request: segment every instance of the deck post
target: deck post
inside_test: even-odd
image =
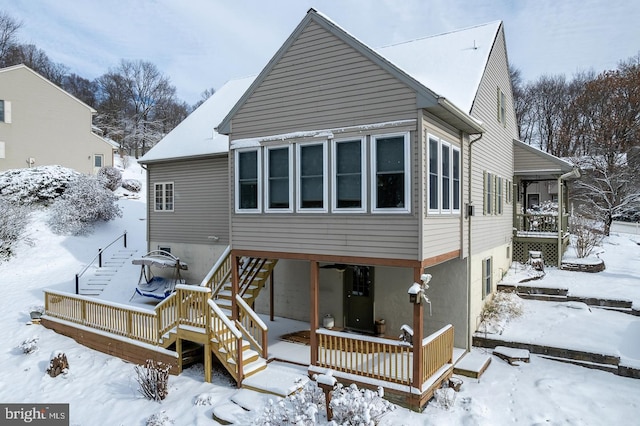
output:
[[[311,286],[310,291],[310,365],[317,365],[318,357],[318,342],[316,332],[318,328],[319,296],[319,265],[318,261],[313,260],[311,261],[310,286]]]
[[[99,266],[101,269],[102,265],[102,248],[99,248],[98,256],[99,262]]]
[[[413,367],[413,388],[422,389],[423,370],[422,355],[422,342],[424,334],[423,326],[424,320],[423,322],[424,316],[423,303],[413,305]],[[420,282],[420,277],[422,273],[422,268],[420,267],[414,269],[414,282]]]
[[[232,266],[231,264],[232,272],[232,293],[231,297],[232,307],[232,319],[236,321],[239,317],[238,306],[235,298],[239,291],[239,264],[238,257],[234,254],[232,254],[231,258]]]
[[[270,283],[269,299],[270,301],[270,321],[274,322],[274,271],[273,269],[269,277]]]

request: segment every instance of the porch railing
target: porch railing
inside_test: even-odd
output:
[[[423,339],[422,346],[422,370],[423,372],[422,383],[424,383],[440,369],[444,366],[452,363],[453,355],[454,327],[449,324],[438,331]]]
[[[268,359],[268,329],[266,325],[241,297],[240,295],[236,295],[236,300],[239,310],[239,316],[237,323],[241,332],[255,349],[260,353],[263,358]]]
[[[372,337],[367,337],[327,330],[320,329],[316,331],[318,339],[318,365],[338,371],[401,384],[410,384],[412,377],[412,359],[411,348],[398,341]]]
[[[515,214],[514,227],[517,231],[530,232],[537,232],[544,233],[542,232],[557,233],[558,231],[558,227],[559,223],[557,214]],[[560,223],[561,229],[563,232],[567,230],[568,220],[568,214],[564,214]]]
[[[210,297],[211,290],[205,287],[184,285],[185,284],[176,285],[176,290],[175,294],[178,300],[177,303],[179,309],[178,320],[180,325],[184,325],[208,330],[208,315],[209,309],[206,303]]]

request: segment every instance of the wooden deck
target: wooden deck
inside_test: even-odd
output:
[[[73,338],[81,344],[136,364],[143,364],[148,358],[171,365],[171,374],[179,374],[183,369],[182,341],[198,342],[204,347],[205,381],[211,381],[212,354],[217,352],[227,354],[221,361],[240,386],[245,378],[259,370],[256,359],[260,356],[268,357],[267,327],[237,294],[238,318],[234,320],[229,319],[210,297],[211,289],[206,287],[178,285],[175,293],[150,310],[93,299],[89,297],[45,290],[45,313],[41,324],[60,333]],[[416,352],[411,346],[399,341],[320,329],[316,330],[316,360],[309,360],[309,375],[318,369],[331,369],[345,383],[352,383],[371,388],[384,387],[387,398],[402,405],[418,409],[424,406],[434,392],[453,373],[453,327],[449,325],[436,333],[423,339],[419,350],[422,366],[416,370],[414,357]],[[423,372],[418,381],[414,380],[414,371]]]

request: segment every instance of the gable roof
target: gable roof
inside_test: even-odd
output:
[[[60,87],[35,71],[23,64],[19,64],[17,65],[11,66],[0,69],[0,76],[4,73],[12,72],[18,70],[24,70],[29,72],[35,76],[42,80],[62,93],[85,107],[90,110],[92,114],[95,114],[97,111],[93,108]]]
[[[426,87],[445,97],[465,112],[470,112],[495,40],[501,25],[501,20],[490,23],[383,47],[376,50],[381,56],[386,58]]]
[[[469,115],[470,107],[466,110],[462,109],[470,103],[462,96],[453,96],[465,105],[461,106],[454,104],[447,93],[437,93],[422,80],[430,80],[429,74],[415,72],[419,65],[408,62],[407,57],[401,48],[394,49],[388,48],[389,58],[384,53],[384,48],[379,51],[374,50],[343,29],[327,17],[312,8],[272,58],[243,96],[220,123],[217,128],[220,133],[229,134],[231,129],[231,120],[271,71],[310,22],[314,22],[375,63],[416,92],[417,103],[416,107],[426,109],[441,119],[470,134],[483,133],[482,123]],[[442,74],[454,72],[444,68],[462,63],[466,67],[474,67],[473,76],[482,76],[489,53],[501,24],[498,22],[474,28],[473,34],[484,39],[477,44],[484,47],[475,55],[478,59],[468,63],[464,60],[452,61],[438,65],[443,67]],[[468,87],[472,91],[471,99],[475,98],[480,79],[475,77]],[[462,40],[469,40],[473,36],[463,38],[459,34],[452,36],[446,38],[452,45],[454,40],[462,47]],[[432,43],[423,42],[424,45],[437,43],[438,37],[432,37]],[[430,54],[425,53],[421,58],[428,59]],[[425,66],[433,66],[433,61],[429,61]],[[474,48],[471,40],[468,48]],[[461,47],[457,52],[465,52]],[[422,47],[416,42],[417,49]],[[461,31],[447,34],[462,33]]]
[[[147,163],[172,159],[208,155],[222,154],[228,152],[228,137],[215,131],[214,127],[228,112],[254,80],[255,76],[232,80],[226,83],[161,140],[138,161],[142,163]]]

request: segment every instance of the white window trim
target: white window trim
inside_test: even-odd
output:
[[[410,155],[410,137],[409,132],[403,132],[401,133],[396,133],[373,135],[371,137],[371,180],[370,184],[371,198],[371,209],[372,213],[390,213],[394,214],[399,213],[411,213],[411,178]],[[396,137],[400,136],[404,138],[404,178],[405,194],[404,207],[400,208],[377,208],[377,194],[376,187],[377,181],[376,177],[377,173],[376,162],[377,140],[387,138]]]
[[[492,255],[488,257],[483,259],[482,268],[482,289],[483,299],[493,293],[493,260]],[[487,278],[489,278],[489,288],[487,288]],[[487,260],[490,265],[490,269],[487,269]]]
[[[234,159],[235,171],[235,213],[244,214],[250,214],[261,213],[262,199],[262,156],[259,148],[249,148],[245,149],[239,149],[235,151]],[[257,208],[253,209],[241,209],[240,204],[239,159],[239,153],[246,152],[250,152],[255,150],[257,161]]]
[[[293,206],[293,181],[295,177],[293,173],[293,158],[292,151],[293,153],[292,145],[290,144],[286,146],[282,145],[267,147],[264,151],[264,170],[265,168],[264,181],[265,192],[264,201],[264,211],[267,213],[291,213],[294,211]],[[269,153],[271,150],[284,149],[288,149],[288,167],[289,169],[288,178],[289,208],[269,208],[270,179],[269,178]]]
[[[459,215],[461,211],[462,185],[462,176],[458,176],[458,180],[460,184],[459,191],[458,209],[454,209],[454,193],[453,189],[454,173],[453,152],[456,151],[459,155],[459,171],[461,175],[462,163],[461,149],[457,146],[440,138],[433,134],[427,134],[427,156],[426,160],[427,174],[427,193],[426,198],[427,208],[427,212],[431,214],[446,214]],[[431,208],[430,202],[431,190],[430,179],[431,175],[430,162],[430,156],[431,152],[430,145],[431,140],[437,141],[437,151],[438,155],[437,168],[437,180],[438,192],[437,209]],[[442,163],[442,146],[449,146],[449,188],[450,206],[447,210],[443,208],[443,193],[442,180],[443,176]]]
[[[296,212],[305,213],[324,213],[328,212],[328,155],[327,144],[326,140],[321,142],[305,142],[296,144],[296,194]],[[301,178],[302,180],[301,167],[302,162],[301,159],[301,151],[304,146],[315,146],[317,145],[322,145],[323,159],[323,208],[304,208],[301,206],[302,200],[302,185]]]
[[[451,147],[452,148],[451,155],[451,213],[455,215],[460,215],[461,211],[462,199],[462,154],[460,148],[452,144]],[[458,153],[458,158],[459,162],[458,167],[458,171],[459,175],[457,176],[458,186],[458,208],[454,208],[454,188],[453,184],[454,180],[454,161],[453,163],[454,154],[453,156],[454,151]]]
[[[154,212],[173,212],[175,207],[175,185],[173,181],[169,181],[167,182],[155,182],[153,185],[153,200]],[[167,201],[166,196],[166,186],[171,184],[172,188],[172,208],[170,209],[166,208]],[[162,209],[157,209],[156,200],[156,190],[157,186],[162,186]]]
[[[333,140],[332,145],[332,207],[331,209],[332,213],[365,213],[367,210],[367,172],[365,138],[361,137],[362,138],[348,138]],[[361,178],[361,208],[339,208],[337,205],[338,202],[337,197],[337,144],[344,142],[354,142],[360,141]]]

